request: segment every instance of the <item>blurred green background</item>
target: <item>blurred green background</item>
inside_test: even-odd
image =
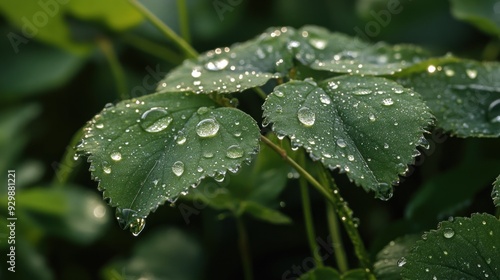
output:
[[[87,163],[81,159],[69,166],[61,161],[74,133],[107,104],[120,101],[120,90],[135,98],[153,92],[158,81],[185,56],[125,0],[40,0],[0,0],[0,153],[2,187],[7,185],[7,170],[16,170],[16,218],[16,274],[6,271],[6,226],[7,208],[6,187],[0,188],[0,250],[0,279],[242,279],[235,221],[221,211],[206,207],[198,208],[189,200],[181,200],[174,207],[162,206],[149,217],[145,230],[137,238],[120,229],[114,217],[114,210],[105,204],[95,182],[90,180]],[[398,1],[400,12],[386,15],[388,0],[284,1],[217,0],[213,1],[187,0],[191,44],[200,52],[253,38],[270,26],[301,26],[311,24],[378,42],[418,44],[430,50],[437,56],[450,52],[458,56],[481,60],[499,60],[500,40],[452,17],[449,1]],[[499,140],[495,139],[458,139],[445,136],[431,141],[431,149],[416,161],[422,163],[395,191],[394,197],[388,202],[379,201],[353,185],[342,175],[335,175],[345,197],[361,222],[360,230],[372,255],[394,237],[435,227],[436,222],[452,215],[467,215],[472,212],[493,212],[489,187],[500,170]],[[294,221],[288,225],[275,225],[245,217],[256,279],[278,279],[294,265],[300,266],[309,255],[300,203],[300,194],[295,180],[290,180],[279,196],[279,209]],[[177,1],[140,0],[176,33],[181,34]],[[311,191],[318,237],[327,240],[323,198]],[[240,94],[240,108],[260,120],[260,101],[251,94]],[[437,187],[452,191],[461,187],[467,188],[466,195],[446,202],[449,196],[435,191]],[[77,168],[69,183],[59,184],[56,171]],[[200,210],[189,217],[188,224],[179,205],[183,204]],[[427,209],[429,203],[446,205],[433,212]],[[355,259],[349,250],[351,266],[356,267]],[[123,83],[117,82],[117,75],[123,75]],[[334,265],[333,255],[325,264]]]

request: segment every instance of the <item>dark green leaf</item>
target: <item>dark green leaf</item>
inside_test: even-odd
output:
[[[191,186],[196,186],[204,177],[209,176],[221,181],[227,171],[236,172],[244,161],[250,161],[252,155],[258,150],[259,128],[251,117],[239,110],[230,108],[213,108],[217,105],[208,96],[185,93],[169,93],[148,95],[137,99],[123,101],[114,106],[109,106],[91,120],[85,129],[84,139],[77,149],[80,153],[90,154],[92,177],[99,182],[99,188],[104,191],[104,197],[110,199],[111,206],[118,207],[117,213],[120,224],[125,228],[130,227],[133,232],[140,232],[144,225],[144,219],[148,214],[166,201],[174,202],[180,194],[187,193]]]
[[[415,244],[420,239],[420,235],[407,235],[392,241],[377,254],[376,261],[374,265],[374,271],[377,279],[384,280],[397,280],[401,279],[400,274],[404,263],[404,259]]]
[[[275,224],[288,224],[293,221],[287,216],[276,210],[267,207],[261,204],[251,201],[245,201],[241,203],[241,212],[249,214],[255,218]]]
[[[475,214],[470,218],[456,218],[452,221],[448,221],[440,223],[437,229],[424,234],[423,239],[417,242],[415,247],[402,262],[404,262],[402,273],[402,279],[500,279],[500,263],[498,260],[498,254],[500,246],[500,238],[497,237],[500,233],[500,221],[493,216],[486,214]]]
[[[294,146],[303,146],[314,160],[318,160],[331,169],[339,169],[347,174],[350,179],[367,190],[375,190],[377,198],[388,199],[392,194],[392,184],[398,182],[399,176],[407,172],[407,166],[418,153],[415,148],[426,143],[422,140],[424,128],[431,123],[431,116],[418,94],[384,78],[352,76],[343,76],[323,82],[319,87],[311,81],[293,81],[277,87],[263,105],[265,119],[264,123],[273,123],[273,130],[280,136],[289,136]]]
[[[495,207],[500,207],[500,177],[499,175],[493,185],[492,196],[492,197]]]
[[[359,268],[361,269],[355,269],[345,272],[341,277],[342,280],[375,280],[375,276],[372,274],[367,274],[367,272],[363,269]]]
[[[500,3],[496,0],[484,0],[480,1],[468,0],[451,0],[452,7],[451,11],[456,18],[466,21],[474,25],[478,28],[488,33],[496,36],[500,36],[500,19],[499,15],[500,11]]]
[[[124,279],[176,279],[191,280],[202,279],[202,274],[203,260],[201,247],[198,242],[178,229],[172,228],[168,229],[159,229],[141,239],[137,245],[133,249],[132,256],[125,260],[117,261],[113,262],[107,269],[108,273],[112,270],[116,271]]]
[[[427,61],[403,72],[398,80],[407,87],[411,87],[421,95],[431,109],[437,120],[437,125],[459,137],[500,137],[500,78],[500,64],[494,62],[486,63],[448,58]]]
[[[372,44],[365,42],[353,37],[338,33],[331,33],[327,30],[319,27],[311,26],[307,26],[300,29],[299,32],[302,36],[296,49],[296,57],[300,62],[317,70],[324,70],[339,73],[347,73],[377,75],[393,74],[422,60],[431,56],[419,47],[408,45],[400,45],[390,46],[384,43]]]
[[[315,268],[302,275],[299,279],[300,280],[339,280],[341,279],[339,274],[335,269],[328,267],[325,267],[321,268]]]

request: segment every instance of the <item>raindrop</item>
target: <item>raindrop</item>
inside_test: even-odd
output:
[[[119,224],[122,229],[127,229],[128,227],[130,231],[134,236],[138,236],[144,228],[146,223],[145,219],[144,218],[137,215],[137,211],[130,209],[126,209],[116,208],[116,217]]]
[[[204,158],[213,158],[214,156],[214,154],[210,152],[204,152],[203,155]]]
[[[99,129],[102,129],[104,126],[104,124],[100,123],[98,124],[96,124],[95,127]]]
[[[406,263],[407,262],[405,258],[403,257],[401,258],[397,261],[398,268],[399,267],[403,267]]]
[[[428,149],[430,148],[430,144],[426,138],[422,136],[419,140],[418,143],[418,145],[424,147],[422,148]]]
[[[455,74],[454,70],[447,68],[445,68],[445,75],[449,77],[451,77],[455,75]]]
[[[117,152],[113,152],[110,156],[112,160],[116,161],[120,161],[122,158],[122,157],[121,153]]]
[[[303,107],[298,110],[298,115],[297,115],[299,120],[303,125],[307,127],[311,127],[315,122],[315,114],[312,110],[307,107]]]
[[[227,67],[227,66],[229,63],[227,59],[222,59],[220,60],[215,61],[211,62],[208,62],[205,66],[207,70],[214,71],[218,71],[222,70]]]
[[[103,167],[102,168],[104,172],[104,173],[109,174],[110,174],[112,170],[111,169],[111,168],[108,163],[109,162],[104,161],[103,163]]]
[[[328,86],[332,89],[337,89],[338,88],[338,84],[334,83],[336,82],[330,81],[328,84]]]
[[[369,119],[370,121],[374,122],[376,119],[376,117],[372,114],[370,114]]]
[[[389,144],[388,143],[384,143],[384,148],[387,149],[389,148]]]
[[[433,65],[429,65],[427,69],[428,72],[432,74],[433,73],[436,71],[436,67]]]
[[[394,101],[390,98],[386,98],[388,99],[383,99],[382,102],[383,105],[388,106],[393,105],[394,103]]]
[[[197,111],[198,114],[201,115],[205,114],[209,112],[209,109],[208,108],[203,106],[203,107],[198,108]]]
[[[179,135],[176,141],[178,143],[176,144],[183,145],[186,141],[187,140],[186,137],[184,135]]]
[[[220,172],[221,173],[217,172],[214,176],[215,177],[213,177],[215,181],[220,182],[224,181],[225,175],[224,173]]]
[[[477,76],[477,70],[471,69],[467,69],[466,72],[467,76],[471,79],[475,79]]]
[[[355,159],[353,155],[348,155],[348,160],[350,161],[354,161],[354,159]]]
[[[219,124],[213,119],[204,119],[197,124],[196,129],[196,133],[201,137],[205,138],[210,137],[214,137],[217,133],[219,129]]]
[[[354,91],[353,94],[356,95],[367,95],[372,93],[372,91],[368,89],[358,89]]]
[[[273,94],[278,97],[283,97],[284,96],[283,92],[279,91],[274,91]]]
[[[201,76],[201,72],[199,68],[194,68],[191,73],[191,75],[193,78],[197,78]]]
[[[243,150],[240,146],[236,145],[233,145],[228,148],[226,156],[233,159],[240,158],[244,155],[244,151]]]
[[[377,198],[378,198],[385,201],[389,200],[393,195],[393,191],[392,186],[386,183],[379,183],[378,186],[378,191],[376,197]]]
[[[327,42],[325,40],[319,39],[310,39],[310,44],[315,48],[321,50],[325,49],[327,45]]]
[[[166,129],[172,121],[173,119],[170,117],[165,109],[157,107],[155,107],[148,110],[142,114],[140,122],[140,126],[147,132],[154,133],[162,131]]]
[[[172,166],[172,170],[175,175],[177,176],[181,176],[184,172],[184,163],[181,161],[176,161]]]
[[[346,142],[342,139],[337,139],[337,140],[336,142],[339,147],[344,148],[347,146]]]
[[[451,228],[445,228],[443,231],[443,236],[448,239],[453,237],[455,233],[453,229]]]
[[[496,123],[500,123],[500,99],[497,99],[491,103],[488,109],[488,117],[490,121],[491,122]]]
[[[327,104],[327,105],[331,103],[331,99],[325,94],[321,94],[320,96],[320,100],[323,104]]]

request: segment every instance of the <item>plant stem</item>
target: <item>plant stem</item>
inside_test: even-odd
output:
[[[300,190],[301,192],[302,202],[304,217],[306,228],[307,236],[311,253],[314,258],[317,267],[323,267],[324,264],[319,252],[319,247],[315,239],[316,236],[314,228],[313,219],[311,208],[309,195],[307,187],[307,181],[301,176],[299,179]],[[299,154],[299,162],[301,165],[305,165],[304,151]]]
[[[181,34],[183,39],[188,43],[190,43],[190,39],[189,24],[187,9],[186,4],[186,0],[177,0],[177,5],[179,18],[179,22]]]
[[[162,45],[155,42],[142,37],[138,36],[134,34],[124,34],[121,38],[123,41],[140,50],[155,56],[163,60],[172,64],[177,65],[181,63],[183,59],[182,55],[175,52],[167,48]]]
[[[356,226],[352,218],[352,211],[343,200],[339,193],[338,188],[332,184],[333,192],[322,185],[310,174],[296,162],[286,154],[286,152],[263,135],[261,135],[261,140],[279,154],[283,156],[284,160],[291,166],[331,203],[337,213],[341,218],[343,224],[353,244],[356,256],[367,273],[371,273],[371,264],[368,255]]]
[[[259,96],[260,97],[264,100],[266,100],[267,96],[265,92],[259,87],[254,87],[253,89]]]
[[[74,148],[78,143],[83,136],[83,126],[74,134],[69,144],[66,148],[65,152],[62,158],[60,163],[57,164],[57,168],[55,171],[55,176],[53,179],[53,184],[64,184],[68,182],[74,174],[75,168],[81,163],[81,159],[75,160],[74,158],[75,152]]]
[[[116,54],[111,43],[108,39],[102,37],[97,39],[97,43],[104,54],[111,68],[112,73],[116,82],[116,85],[119,96],[120,99],[124,100],[129,98],[129,94],[127,93],[127,89],[125,75],[119,61],[116,56]]]
[[[252,280],[253,278],[252,265],[252,261],[250,256],[250,252],[248,242],[248,238],[245,226],[240,215],[236,215],[236,221],[238,232],[239,238],[238,242],[241,255],[244,273],[244,279],[247,280]]]
[[[328,226],[332,240],[332,245],[336,259],[337,266],[340,272],[345,273],[348,269],[347,257],[345,253],[345,248],[344,248],[342,240],[338,223],[338,218],[335,212],[333,205],[327,202],[327,218]],[[327,174],[322,167],[320,167],[322,171],[319,179],[321,184],[324,185],[329,186],[330,184],[328,179]]]
[[[149,10],[139,2],[136,0],[129,0],[130,3],[140,12],[157,28],[169,39],[175,44],[184,52],[187,57],[193,58],[199,56],[196,50],[192,48],[190,44],[189,44],[183,39],[179,36],[169,27],[165,24],[155,15]]]

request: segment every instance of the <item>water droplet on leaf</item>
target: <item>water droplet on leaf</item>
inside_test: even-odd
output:
[[[388,106],[393,105],[394,103],[394,101],[390,98],[386,98],[388,99],[383,99],[382,102],[383,105]]]
[[[142,114],[140,122],[140,126],[147,132],[154,133],[162,131],[166,129],[172,121],[172,119],[164,108],[155,107],[148,110]]]
[[[298,114],[297,116],[299,120],[304,126],[309,127],[315,124],[315,114],[312,110],[307,107],[303,107],[298,110]]]
[[[500,99],[497,99],[491,103],[488,109],[488,117],[491,123],[500,123]]]
[[[342,139],[337,139],[337,140],[336,142],[339,147],[344,148],[347,146],[346,142]]]
[[[244,155],[244,151],[243,150],[240,146],[236,145],[233,145],[228,148],[226,156],[233,159],[240,158]]]
[[[201,72],[199,68],[194,68],[191,73],[191,75],[193,78],[197,78],[201,76]]]
[[[184,172],[184,163],[181,161],[176,161],[172,166],[172,170],[175,175],[177,176],[181,176]]]
[[[112,160],[116,161],[120,161],[122,158],[122,157],[121,153],[117,152],[113,152],[110,156],[112,159]]]
[[[400,258],[397,262],[398,267],[401,267],[405,265],[407,261],[406,260],[403,256],[402,258]]]
[[[310,39],[309,41],[312,46],[317,49],[322,50],[326,48],[327,44],[328,43],[324,40],[320,39]]]
[[[210,137],[214,137],[218,132],[219,128],[219,124],[213,119],[204,119],[197,124],[196,129],[196,133],[201,137],[205,138]]]
[[[453,237],[455,233],[453,229],[451,228],[445,228],[443,231],[443,236],[448,239]]]
[[[467,76],[471,79],[475,79],[477,76],[477,70],[471,69],[467,69],[466,72]]]

